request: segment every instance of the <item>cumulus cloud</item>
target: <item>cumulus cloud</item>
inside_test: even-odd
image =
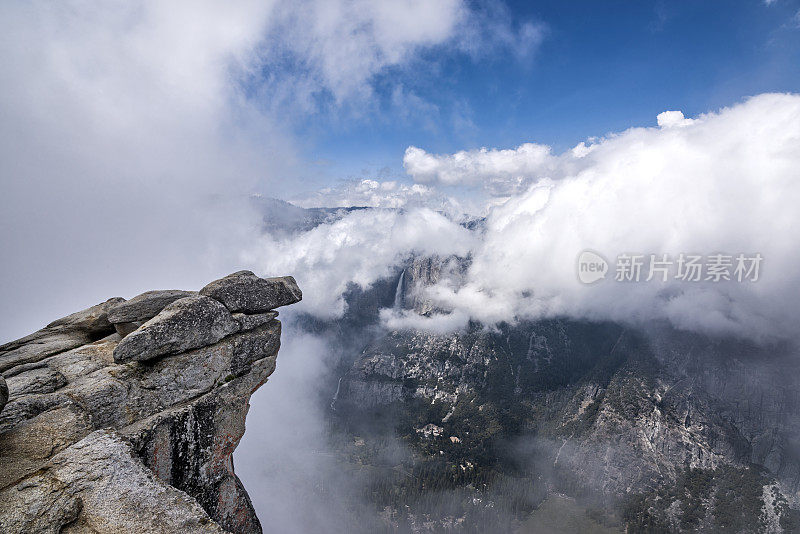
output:
[[[403,164],[407,173],[417,182],[437,184],[445,186],[481,186],[494,195],[501,196],[513,194],[525,189],[531,180],[545,175],[554,168],[557,160],[549,146],[531,143],[526,143],[514,149],[488,149],[484,148],[442,155],[430,154],[424,150],[413,146],[407,148],[404,155]]]
[[[544,145],[526,144],[515,149],[472,151],[433,156],[411,146],[406,153],[406,168],[415,179],[428,182],[428,187],[481,184],[498,178],[519,186],[506,188],[507,200],[490,208],[482,226],[468,232],[453,219],[427,211],[358,213],[308,234],[300,247],[283,246],[283,270],[312,270],[322,283],[309,279],[313,295],[325,295],[318,303],[329,317],[342,312],[342,302],[335,297],[351,279],[363,287],[393,271],[388,266],[402,262],[408,253],[445,255],[454,254],[472,259],[463,283],[429,287],[427,296],[440,308],[452,310],[450,315],[427,319],[407,314],[386,313],[383,318],[390,327],[452,329],[472,318],[488,324],[519,319],[563,315],[634,322],[666,319],[679,328],[762,339],[795,338],[800,255],[791,232],[800,225],[800,180],[800,95],[764,94],[728,108],[689,119],[674,111],[659,115],[657,127],[631,129],[589,142],[557,155]],[[655,282],[624,283],[607,280],[591,286],[581,285],[576,275],[576,257],[587,248],[603,254],[613,264],[619,254],[699,254],[762,254],[762,274],[758,282]]]
[[[558,178],[572,174],[587,164],[583,159],[594,147],[582,142],[563,154],[556,155],[548,145],[534,143],[525,143],[513,149],[492,149],[484,148],[461,151],[451,154],[432,154],[412,145],[405,150],[403,161],[404,168],[415,182],[446,188],[451,194],[458,195],[458,189],[472,190],[483,196],[488,206],[525,192],[535,181],[547,178]]]
[[[695,121],[691,119],[686,119],[681,111],[666,111],[657,115],[657,123],[659,127],[664,128],[679,127],[688,125]]]
[[[543,180],[491,210],[480,245],[474,250],[466,284],[457,289],[434,287],[430,292],[443,305],[488,323],[523,317],[564,315],[628,321],[668,320],[680,328],[761,337],[795,337],[796,297],[800,282],[797,267],[800,257],[791,233],[799,224],[800,182],[796,174],[800,164],[800,95],[766,94],[689,122],[673,113],[657,128],[635,128],[593,143],[589,152],[582,155],[578,172]],[[764,258],[764,275],[757,283],[687,283],[678,281],[622,284],[609,281],[593,286],[579,285],[575,274],[577,253],[588,248],[599,251],[612,261],[622,253],[661,254],[761,253]]]

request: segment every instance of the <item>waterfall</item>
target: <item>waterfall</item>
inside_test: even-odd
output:
[[[403,269],[399,278],[398,284],[396,288],[393,306],[394,309],[398,309],[402,308],[403,304],[403,288],[405,269]]]
[[[338,395],[340,391],[341,381],[342,381],[342,377],[341,376],[338,380],[336,392],[335,393],[330,404],[330,409],[335,411],[335,404],[338,398]]]

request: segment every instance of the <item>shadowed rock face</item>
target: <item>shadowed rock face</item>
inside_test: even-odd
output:
[[[0,412],[8,401],[8,396],[9,394],[6,382],[2,376],[0,376]]]
[[[191,296],[196,295],[196,292],[177,290],[160,290],[158,291],[149,291],[135,297],[127,301],[119,303],[110,307],[108,311],[108,320],[114,324],[134,322],[143,322],[148,320],[155,316],[168,305],[176,300]]]
[[[0,346],[0,479],[0,533],[33,532],[261,532],[261,527],[243,485],[233,471],[232,454],[242,436],[251,393],[263,384],[274,369],[280,341],[280,325],[271,309],[286,301],[262,294],[256,297],[265,309],[257,314],[232,313],[218,300],[191,292],[167,291],[144,294],[125,314],[118,311],[123,299],[113,299],[55,322],[25,338]],[[143,319],[152,312],[154,316],[122,338],[119,325]]]

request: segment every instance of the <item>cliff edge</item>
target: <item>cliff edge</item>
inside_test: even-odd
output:
[[[245,270],[208,284],[198,292],[171,290],[148,292],[126,301],[118,297],[58,320],[24,338],[0,345],[0,532],[140,533],[163,532],[261,532],[261,527],[245,489],[234,472],[232,454],[244,432],[250,397],[274,370],[282,330],[274,308],[298,302],[303,296],[292,277],[262,279]]]

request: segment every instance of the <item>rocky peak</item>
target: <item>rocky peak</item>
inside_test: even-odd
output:
[[[246,270],[215,281],[198,292],[172,290],[148,292],[128,300],[115,298],[53,322],[33,334],[0,346],[0,532],[262,532],[247,494],[233,469],[232,454],[242,436],[250,396],[275,369],[281,326],[274,308],[298,302],[303,296],[292,277],[263,279]]]

